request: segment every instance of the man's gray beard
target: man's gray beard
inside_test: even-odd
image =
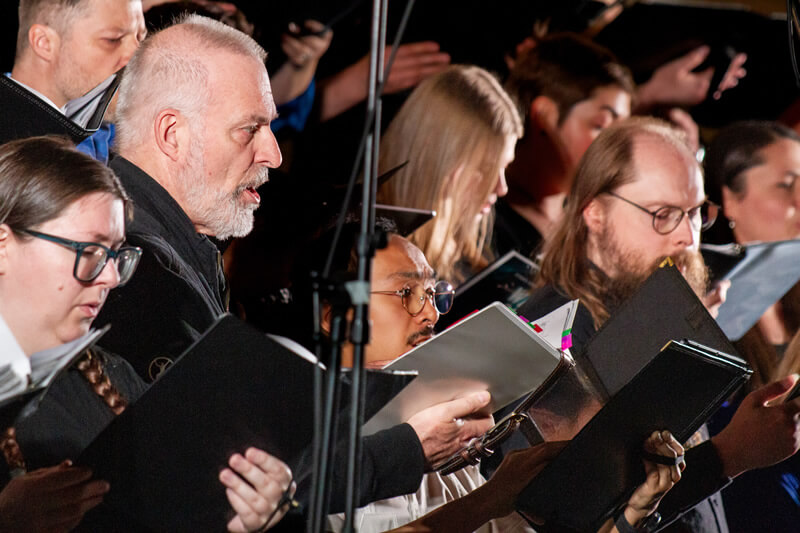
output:
[[[193,222],[203,226],[220,241],[233,237],[241,237],[250,233],[254,223],[254,212],[258,205],[240,205],[240,199],[242,194],[249,185],[256,186],[266,181],[268,169],[260,166],[246,184],[239,186],[232,195],[209,184],[209,178],[206,177],[202,146],[192,146],[186,165],[180,172],[178,177],[188,212],[192,213]]]
[[[655,261],[648,264],[642,256],[635,250],[625,250],[610,230],[605,228],[599,239],[599,247],[606,256],[605,263],[614,266],[616,273],[614,277],[610,279],[604,287],[603,298],[608,309],[612,310],[633,295],[650,275],[662,264],[666,257],[660,257]],[[708,289],[708,270],[699,251],[691,251],[685,250],[671,257],[674,263],[680,270],[683,266],[682,273],[687,282],[699,298],[704,296]]]

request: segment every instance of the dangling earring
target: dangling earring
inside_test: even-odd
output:
[[[728,225],[730,229],[734,229],[736,225],[734,220],[729,220]]]

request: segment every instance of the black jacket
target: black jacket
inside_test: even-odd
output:
[[[0,74],[0,144],[19,139],[42,135],[63,135],[68,137],[77,145],[90,135],[90,132],[80,127],[66,117],[51,105],[38,97],[5,75]]]

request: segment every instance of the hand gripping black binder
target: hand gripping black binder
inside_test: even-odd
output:
[[[96,477],[110,481],[111,489],[100,507],[87,515],[84,524],[101,523],[116,530],[201,531],[222,531],[232,514],[218,475],[232,454],[254,445],[287,462],[298,482],[310,473],[306,454],[313,437],[313,364],[233,316],[227,315],[219,320],[166,371],[135,404],[128,406],[83,453],[77,463],[92,466]],[[404,387],[414,376],[369,371],[367,382],[367,418]],[[342,388],[344,397],[350,397],[346,382]]]
[[[546,524],[564,526],[579,531],[594,531],[622,505],[626,502],[636,487],[644,481],[644,470],[642,464],[642,444],[654,430],[669,429],[679,442],[685,442],[728,397],[745,382],[751,372],[746,364],[739,359],[694,343],[672,341],[605,405],[554,460],[537,476],[519,496],[516,505],[519,510],[544,519]]]
[[[622,505],[645,477],[641,457],[643,441],[655,430],[669,429],[680,442],[685,442],[752,373],[745,362],[733,355],[735,350],[676,268],[668,266],[656,270],[632,297],[621,305],[582,350],[574,353],[577,365],[583,369],[601,394],[609,398],[603,407],[582,429],[552,463],[547,466],[518,497],[517,508],[550,524],[582,531],[594,531]]]

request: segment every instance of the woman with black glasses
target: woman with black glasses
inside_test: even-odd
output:
[[[66,141],[41,136],[0,146],[0,317],[25,356],[70,342],[86,334],[111,290],[131,279],[142,250],[124,246],[126,213],[131,209],[122,186],[111,170],[79,152]],[[4,487],[0,494],[0,531],[66,531],[80,525],[85,513],[100,504],[111,488],[105,481],[93,479],[90,469],[73,466],[71,461],[118,415],[147,388],[128,364],[119,357],[91,348],[68,370],[59,375],[31,415],[16,418],[13,428],[1,428],[0,445],[4,460],[0,460]],[[250,449],[244,454],[233,454],[219,478],[236,514],[227,525],[231,531],[253,531],[277,522],[283,513],[270,513],[291,483],[291,474],[284,464],[260,450]],[[117,524],[123,529],[136,529],[132,524]]]

